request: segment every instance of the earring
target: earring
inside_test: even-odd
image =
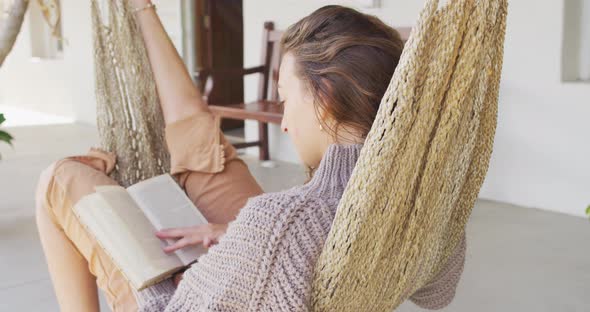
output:
[[[323,127],[321,123],[319,126],[320,131],[323,131]]]
[[[286,127],[284,129],[283,127],[283,132],[287,132],[288,131]]]

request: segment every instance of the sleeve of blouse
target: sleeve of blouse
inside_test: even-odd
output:
[[[170,173],[178,182],[179,186],[184,189],[187,195],[209,221],[213,223],[226,223],[230,220],[234,219],[237,213],[244,205],[248,198],[261,194],[263,191],[245,162],[239,158],[236,148],[227,140],[220,128],[220,118],[209,112],[200,112],[166,125],[165,130],[165,139],[170,155],[171,168]]]
[[[456,248],[454,253],[449,259],[446,265],[432,282],[417,290],[409,299],[414,303],[424,309],[436,310],[444,308],[451,303],[454,298],[457,287],[464,268],[466,247],[466,235],[464,231],[462,239]]]

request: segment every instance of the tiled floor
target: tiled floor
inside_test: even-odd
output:
[[[477,203],[467,228],[468,243],[466,266],[454,301],[442,311],[536,311],[590,311],[590,222],[585,219],[501,203],[482,200]],[[39,172],[52,161],[64,156],[84,152],[97,141],[94,127],[77,124],[10,128],[11,133],[16,137],[14,150],[0,143],[0,153],[4,158],[0,163],[0,277],[0,311],[58,311],[35,225],[33,191]],[[304,177],[300,168],[295,165],[277,162],[275,168],[267,168],[251,157],[246,159],[254,174],[267,191],[279,190],[302,182]],[[423,311],[408,301],[400,307],[399,312]],[[109,311],[102,299],[102,311]]]

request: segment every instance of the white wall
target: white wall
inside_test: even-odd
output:
[[[564,14],[564,22],[562,43],[563,47],[562,60],[562,79],[566,81],[571,81],[590,82],[590,0],[569,0],[565,2],[563,14]]]
[[[0,105],[12,106],[72,118],[85,123],[96,124],[96,100],[94,94],[94,68],[90,5],[90,1],[68,0],[61,0],[63,36],[67,39],[68,45],[64,47],[63,59],[45,60],[36,63],[31,61],[31,48],[29,11],[26,15],[22,30],[13,49],[0,69]],[[167,0],[152,1],[157,4],[159,14],[175,45],[180,48],[180,29],[179,2]],[[36,1],[31,1],[30,6],[37,6]]]
[[[582,216],[583,210],[590,202],[590,112],[590,83],[561,83],[561,55],[563,1],[510,1],[507,37],[505,47],[505,58],[499,105],[499,120],[492,163],[482,193],[482,197]]]
[[[584,208],[590,203],[590,84],[575,83],[567,84],[561,83],[561,52],[563,12],[563,1],[546,1],[520,0],[510,2],[505,50],[504,68],[500,94],[498,127],[490,169],[479,197],[582,216]],[[273,20],[278,28],[283,29],[321,6],[332,3],[343,3],[355,6],[353,1],[285,0],[246,0],[244,5],[245,23],[245,65],[258,65],[262,25],[265,20]],[[394,27],[414,24],[424,1],[403,0],[383,0],[381,9],[361,9],[378,16]],[[274,125],[271,129],[271,157],[293,161],[298,158],[286,135],[280,132],[280,128]],[[246,97],[251,100],[256,98],[256,81],[252,79],[246,82]],[[255,125],[248,123],[247,136],[255,138],[257,129]]]
[[[90,103],[94,103],[92,60],[92,45],[90,27],[90,15],[87,1],[62,0],[63,20],[63,34],[69,42],[69,46],[65,47],[63,59],[47,60],[37,63],[31,61],[31,42],[29,12],[27,12],[23,26],[13,50],[8,56],[0,70],[0,105],[6,105],[69,117],[84,116],[83,120],[94,120],[94,115]],[[30,6],[37,5],[35,1],[31,1]]]

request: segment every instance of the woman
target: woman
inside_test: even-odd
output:
[[[193,202],[211,223],[205,226],[165,230],[156,234],[162,238],[178,238],[177,242],[166,248],[167,252],[193,244],[211,246],[206,254],[183,273],[138,292],[133,290],[107,256],[86,233],[70,209],[79,198],[94,191],[94,185],[117,183],[106,176],[116,163],[114,154],[91,148],[89,155],[68,157],[52,164],[41,176],[37,192],[37,223],[57,297],[62,311],[98,311],[95,281],[104,292],[113,311],[304,311],[309,309],[312,273],[333,220],[337,206],[400,56],[403,44],[398,33],[375,17],[341,6],[327,6],[319,9],[287,29],[281,42],[284,53],[279,75],[279,92],[285,108],[281,129],[289,134],[304,165],[312,169],[310,180],[303,185],[280,192],[263,194],[261,189],[219,129],[219,120],[213,117],[195,87],[148,0],[132,0],[142,32],[155,78],[166,124],[165,136],[171,155],[171,174],[177,178]],[[440,274],[430,283],[412,295],[411,300],[422,307],[434,309],[444,307],[452,300],[464,264],[465,238]]]

